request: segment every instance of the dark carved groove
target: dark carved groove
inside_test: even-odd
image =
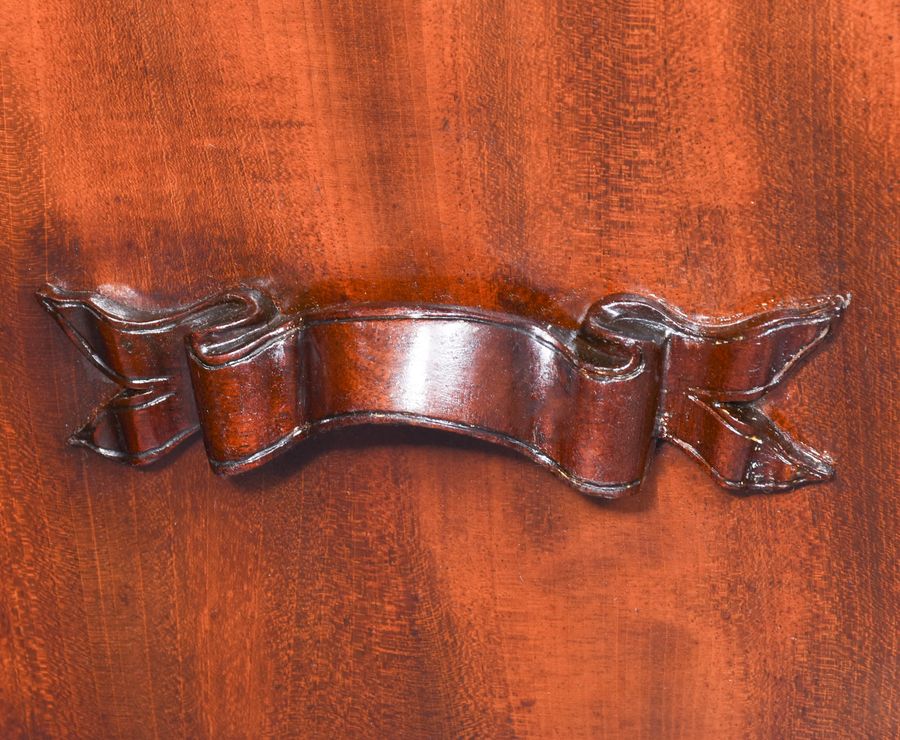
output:
[[[262,291],[242,287],[173,311],[147,312],[128,308],[98,294],[47,286],[38,297],[75,343],[99,369],[123,388],[70,439],[103,455],[135,464],[152,462],[200,429],[214,470],[227,475],[252,469],[316,431],[362,423],[403,423],[450,430],[497,442],[525,453],[587,494],[611,498],[638,490],[656,438],[670,440],[706,465],[719,484],[738,491],[776,491],[832,477],[829,459],[790,438],[753,404],[825,338],[849,301],[841,296],[824,297],[729,320],[697,322],[655,299],[632,295],[611,296],[592,306],[577,332],[508,315],[455,306],[365,305],[341,306],[284,316]]]

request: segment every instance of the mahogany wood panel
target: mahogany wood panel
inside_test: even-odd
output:
[[[0,4],[0,282],[0,433],[0,734],[6,737],[349,736],[892,737],[898,733],[896,429],[896,8],[887,0],[684,0],[384,0],[190,1],[4,0]],[[663,447],[640,497],[598,504],[513,453],[429,429],[360,428],[323,435],[246,477],[217,478],[195,444],[142,474],[66,447],[63,432],[114,391],[61,335],[32,295],[45,282],[93,288],[146,309],[179,305],[228,285],[261,279],[287,312],[347,301],[447,303],[507,312],[573,329],[595,297],[629,290],[656,295],[692,314],[728,315],[780,298],[850,292],[854,304],[833,344],[763,405],[787,431],[830,452],[839,465],[835,482],[770,496],[731,497],[679,451]]]

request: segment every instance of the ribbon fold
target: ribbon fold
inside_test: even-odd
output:
[[[643,480],[656,438],[672,442],[704,464],[723,487],[741,491],[776,491],[831,478],[834,470],[827,457],[792,439],[754,404],[824,341],[850,301],[846,296],[825,296],[739,318],[700,321],[682,314],[657,299],[628,294],[610,296],[592,305],[577,332],[501,313],[452,306],[357,304],[284,315],[264,292],[244,286],[171,311],[140,311],[93,292],[71,291],[48,284],[37,297],[88,359],[121,388],[69,439],[104,456],[140,465],[156,460],[200,430],[214,471],[228,475],[252,469],[315,431],[361,423],[401,423],[446,429],[493,441],[520,450],[586,494],[612,498],[635,492]]]

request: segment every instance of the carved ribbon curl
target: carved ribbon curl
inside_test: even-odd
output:
[[[578,332],[500,313],[448,306],[352,305],[286,315],[260,290],[242,287],[172,311],[148,312],[126,307],[102,295],[47,286],[38,298],[89,359],[122,388],[69,440],[106,456],[139,465],[152,462],[201,429],[212,468],[223,475],[248,471],[318,430],[362,423],[405,423],[457,431],[519,449],[587,494],[612,498],[638,490],[656,438],[671,441],[703,463],[722,486],[740,491],[776,491],[832,477],[829,459],[788,437],[754,404],[827,336],[849,299],[831,295],[728,320],[695,321],[655,299],[633,295],[613,295],[591,306]]]

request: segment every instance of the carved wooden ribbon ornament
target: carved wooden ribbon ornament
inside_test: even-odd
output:
[[[613,295],[591,306],[578,332],[481,309],[426,305],[351,305],[284,315],[262,291],[242,287],[172,311],[148,312],[127,308],[101,295],[47,286],[38,298],[89,359],[121,388],[70,440],[112,458],[138,465],[154,461],[200,429],[215,471],[229,475],[252,469],[316,431],[361,423],[404,423],[456,431],[519,449],[587,494],[611,498],[638,490],[656,439],[671,441],[705,464],[718,482],[729,489],[772,492],[831,478],[833,470],[826,457],[789,438],[754,404],[825,338],[849,301],[841,296],[822,297],[731,320],[695,321],[655,299],[632,295]]]

